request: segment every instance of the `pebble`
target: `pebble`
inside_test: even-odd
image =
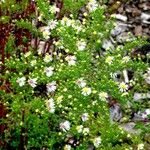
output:
[[[134,129],[134,128],[136,124],[133,122],[127,122],[129,123],[122,124],[119,126],[129,133],[136,134],[140,134],[141,131],[138,129]]]
[[[144,99],[150,98],[150,93],[134,93],[133,99],[135,100],[133,101],[138,101]]]
[[[110,107],[110,117],[111,121],[118,121],[122,118],[122,114],[121,109],[119,105],[115,104],[114,106]]]
[[[126,16],[119,14],[114,14],[115,18],[121,21],[126,22],[128,18]]]
[[[110,40],[107,40],[105,39],[102,44],[102,48],[106,49],[104,50],[112,49],[113,51],[114,47],[114,46]]]
[[[129,41],[133,41],[135,39],[132,34],[129,34],[128,32],[124,32],[122,33],[116,37],[116,39],[119,43],[123,43]]]
[[[112,36],[116,36],[123,32],[127,31],[127,25],[120,24],[118,23],[116,27],[111,31],[111,34]]]

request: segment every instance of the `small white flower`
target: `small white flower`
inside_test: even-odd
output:
[[[73,25],[74,25],[75,21],[70,19],[66,17],[63,17],[61,21],[61,25],[65,26],[65,25],[69,27]]]
[[[54,68],[52,67],[46,67],[44,71],[46,73],[46,77],[47,76],[49,77],[53,75],[53,72]]]
[[[106,101],[107,97],[108,99],[108,94],[105,92],[100,92],[99,95],[99,99],[103,101]]]
[[[71,150],[71,145],[65,145],[64,150]]]
[[[44,58],[44,62],[48,63],[48,62],[52,61],[52,56],[51,55],[47,53]]]
[[[77,42],[77,46],[79,51],[83,51],[86,47],[86,42],[83,40]]]
[[[28,58],[27,57],[31,55],[31,51],[27,52],[26,52],[24,56],[24,57]]]
[[[42,21],[43,17],[43,14],[40,14],[38,17],[38,21]]]
[[[32,60],[31,62],[31,66],[35,66],[37,61],[36,60]]]
[[[76,127],[77,132],[80,133],[83,131],[83,125],[80,125]]]
[[[82,93],[85,97],[86,96],[90,95],[92,91],[91,88],[87,87],[85,87],[82,89]]]
[[[70,122],[69,121],[65,121],[61,123],[60,124],[60,129],[64,131],[65,132],[69,130],[70,130]]]
[[[60,9],[55,5],[49,7],[51,8],[49,9],[51,13],[55,14],[56,12],[60,12]]]
[[[84,128],[83,130],[83,134],[86,135],[88,135],[90,130],[88,129],[90,128]]]
[[[26,78],[24,77],[20,77],[22,78],[18,78],[16,82],[18,83],[20,87],[24,86],[25,84],[25,82]]]
[[[71,65],[69,66],[74,65],[76,64],[76,58],[77,57],[73,56],[70,55],[65,58],[65,59],[68,63],[68,65]]]
[[[138,144],[138,149],[136,150],[143,150],[144,148],[144,144],[142,143],[140,144]]]
[[[48,110],[50,111],[48,112],[54,113],[55,111],[55,104],[53,99],[51,97],[50,99],[46,101],[46,105]]]
[[[85,114],[82,114],[81,118],[83,122],[87,121],[89,118],[89,117],[88,113],[83,113]]]
[[[32,78],[34,79],[29,79],[28,82],[31,87],[35,88],[37,84],[37,78]]]
[[[45,27],[41,27],[40,29],[43,34],[43,36],[46,40],[47,39],[50,37],[50,28],[47,26],[43,26]]]
[[[129,62],[130,58],[129,56],[126,56],[122,58],[122,63],[125,63]]]
[[[121,92],[126,92],[128,90],[128,86],[125,82],[121,82],[119,85],[119,88]]]
[[[47,92],[54,92],[56,90],[57,86],[56,85],[56,81],[52,81],[52,82],[47,84],[46,86],[47,88]]]
[[[101,137],[97,137],[93,139],[93,143],[96,148],[98,148],[101,143]]]
[[[86,83],[84,79],[83,78],[79,78],[76,82],[77,85],[82,88],[86,86]]]
[[[113,56],[108,56],[105,61],[105,62],[109,64],[109,65],[113,63],[111,62],[115,59],[114,58]]]
[[[143,114],[142,112],[142,118],[144,118],[144,119],[148,117],[150,114],[150,109],[146,109],[144,112]]]
[[[150,109],[146,109],[145,111],[147,115],[150,115]]]
[[[98,8],[98,4],[96,0],[89,0],[88,4],[86,5],[88,6],[86,6],[89,11],[89,12],[93,12],[94,11]]]
[[[49,28],[53,30],[54,29],[55,29],[58,23],[56,20],[52,20],[49,22],[48,23]]]

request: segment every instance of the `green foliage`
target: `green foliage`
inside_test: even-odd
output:
[[[39,15],[33,14],[32,19],[35,19],[36,24],[33,23],[30,17],[23,19],[15,20],[11,23],[15,29],[21,29],[26,33],[31,33],[32,39],[27,36],[22,36],[22,42],[18,47],[15,33],[11,33],[8,38],[8,41],[5,47],[5,52],[10,54],[9,58],[5,60],[5,67],[2,76],[3,80],[2,85],[9,83],[6,90],[1,92],[2,102],[9,111],[1,124],[7,123],[7,127],[4,132],[1,140],[7,143],[3,149],[10,147],[17,150],[22,144],[25,149],[51,149],[49,150],[69,149],[70,146],[80,150],[88,149],[91,145],[100,150],[117,150],[130,149],[140,145],[143,141],[139,134],[137,137],[124,131],[118,124],[112,121],[109,104],[111,98],[116,100],[124,110],[128,102],[132,102],[134,92],[141,88],[145,82],[143,75],[147,70],[149,64],[144,62],[140,59],[133,59],[132,52],[134,47],[145,44],[144,40],[138,39],[124,43],[123,47],[117,46],[114,50],[109,49],[104,52],[102,48],[103,41],[109,37],[111,31],[114,26],[114,22],[113,18],[106,18],[104,6],[100,6],[99,1],[94,1],[81,0],[77,1],[63,0],[63,8],[58,8],[58,4],[53,3],[49,4],[47,0],[37,0],[36,5]],[[122,72],[129,69],[134,71],[131,84],[123,82],[124,78]],[[9,8],[12,12],[27,7],[27,1],[22,1],[20,4],[25,4],[19,9],[19,3],[12,1],[10,5],[14,4],[14,9]],[[115,80],[113,76],[117,71],[121,72],[120,82]],[[85,7],[82,18],[79,19],[80,7]],[[23,51],[23,46],[27,47],[29,51]],[[40,45],[44,41],[45,43],[41,49]],[[34,40],[39,44],[31,44]],[[57,13],[60,13],[60,17],[57,19]],[[74,145],[69,141],[73,139]],[[8,20],[6,16],[5,22]],[[131,90],[128,86],[132,86]],[[145,87],[145,91],[149,90]]]

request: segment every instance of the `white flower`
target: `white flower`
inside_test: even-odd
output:
[[[64,131],[65,132],[69,130],[70,130],[70,122],[69,121],[65,121],[61,123],[60,124],[60,129]]]
[[[48,62],[52,61],[52,56],[51,55],[47,53],[44,58],[44,62],[48,63]]]
[[[50,12],[54,14],[57,12],[60,12],[60,9],[55,5],[51,6],[50,7]]]
[[[47,76],[49,77],[53,75],[53,72],[54,68],[52,67],[46,67],[44,71],[46,73],[46,77]]]
[[[99,95],[99,99],[103,101],[106,101],[107,97],[108,99],[108,94],[105,92],[100,92]]]
[[[85,87],[82,89],[82,93],[85,97],[86,96],[90,95],[92,91],[91,88],[87,87]]]
[[[65,145],[64,150],[71,150],[71,145]]]
[[[80,125],[76,127],[77,132],[80,133],[83,131],[83,125]]]
[[[40,29],[43,34],[43,37],[46,39],[48,39],[50,35],[50,28],[47,26],[43,26],[45,27],[41,27]]]
[[[105,61],[107,63],[110,65],[114,59],[114,57],[112,56],[108,56]]]
[[[69,66],[74,65],[76,64],[76,58],[77,57],[73,56],[70,55],[65,58],[65,59],[68,63],[68,65],[71,65]]]
[[[20,77],[22,78],[18,78],[16,82],[18,83],[20,87],[24,86],[25,84],[25,82],[26,78],[24,77]]]
[[[130,58],[129,56],[126,56],[122,58],[122,63],[125,63],[129,62]]]
[[[37,78],[32,78],[34,79],[29,79],[28,82],[30,86],[34,88],[35,86],[36,88],[37,82]]]
[[[91,12],[92,12],[96,10],[98,6],[98,4],[96,0],[89,0],[88,4],[86,5],[88,6],[86,6],[90,13]]]
[[[5,1],[6,0],[1,0],[0,3],[2,2],[3,4]]]
[[[38,21],[42,21],[43,17],[43,14],[40,14],[38,17]]]
[[[56,81],[52,81],[52,82],[47,84],[46,86],[47,88],[47,92],[54,92],[55,91],[57,87],[56,86]]]
[[[51,97],[50,99],[46,101],[46,105],[49,111],[49,112],[54,113],[55,111],[55,104],[53,99]]]
[[[121,92],[124,92],[128,90],[128,85],[124,82],[122,82],[119,84],[119,88]]]
[[[58,23],[56,20],[52,20],[48,22],[48,24],[49,28],[53,30],[54,29],[55,29]]]
[[[31,55],[31,51],[27,52],[26,52],[24,56],[25,57],[27,57]]]
[[[37,61],[36,60],[32,60],[31,62],[31,66],[37,65],[36,64]]]
[[[93,139],[93,143],[96,148],[98,148],[101,143],[101,137],[97,137]]]
[[[82,88],[86,86],[86,84],[85,80],[82,79],[84,78],[79,78],[76,82],[77,85]]]
[[[72,26],[76,31],[77,29],[77,33],[78,33],[84,28],[82,26],[77,24],[78,25],[72,25]]]
[[[142,143],[140,144],[138,144],[138,149],[136,150],[143,150],[144,148],[144,144]]]
[[[77,46],[79,51],[83,51],[86,47],[86,42],[83,40],[77,42]]]
[[[84,128],[83,130],[83,134],[86,135],[88,134],[90,130],[88,129],[90,128]]]
[[[75,22],[75,21],[70,19],[66,17],[63,17],[61,21],[61,25],[63,25],[64,27],[64,25],[68,26],[68,27],[73,25]]]
[[[150,109],[146,109],[144,112],[143,114],[142,112],[142,118],[147,118],[150,114]]]
[[[89,117],[88,113],[83,113],[85,114],[82,114],[81,118],[83,122],[87,121],[89,118]]]

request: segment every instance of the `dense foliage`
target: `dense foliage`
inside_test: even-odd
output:
[[[31,1],[25,0],[20,1],[14,0],[3,0],[1,3],[1,16],[0,20],[3,27],[8,28],[8,32],[4,52],[5,60],[2,61],[3,65],[2,80],[1,84],[4,88],[1,91],[2,103],[5,107],[7,111],[6,117],[1,118],[1,125],[5,125],[1,138],[1,142],[2,149],[45,149],[54,150],[63,149],[68,150],[72,149],[85,150],[94,146],[95,149],[108,150],[143,149],[144,146],[142,136],[131,134],[123,130],[115,121],[118,121],[118,117],[112,116],[111,110],[114,106],[120,106],[125,112],[131,102],[133,108],[137,105],[133,100],[134,92],[142,91],[147,93],[148,89],[148,85],[145,80],[148,74],[148,63],[139,57],[133,57],[133,48],[143,45],[146,42],[138,38],[126,41],[123,45],[115,45],[115,49],[111,48],[104,50],[102,47],[104,40],[108,38],[112,29],[115,25],[113,17],[105,15],[105,8],[102,2],[94,0],[58,0],[54,1],[40,0]],[[125,77],[126,70],[132,71],[132,77],[128,81]],[[125,116],[119,122],[125,122],[130,119]],[[120,77],[116,77],[119,71]],[[143,125],[143,133],[146,130]]]

